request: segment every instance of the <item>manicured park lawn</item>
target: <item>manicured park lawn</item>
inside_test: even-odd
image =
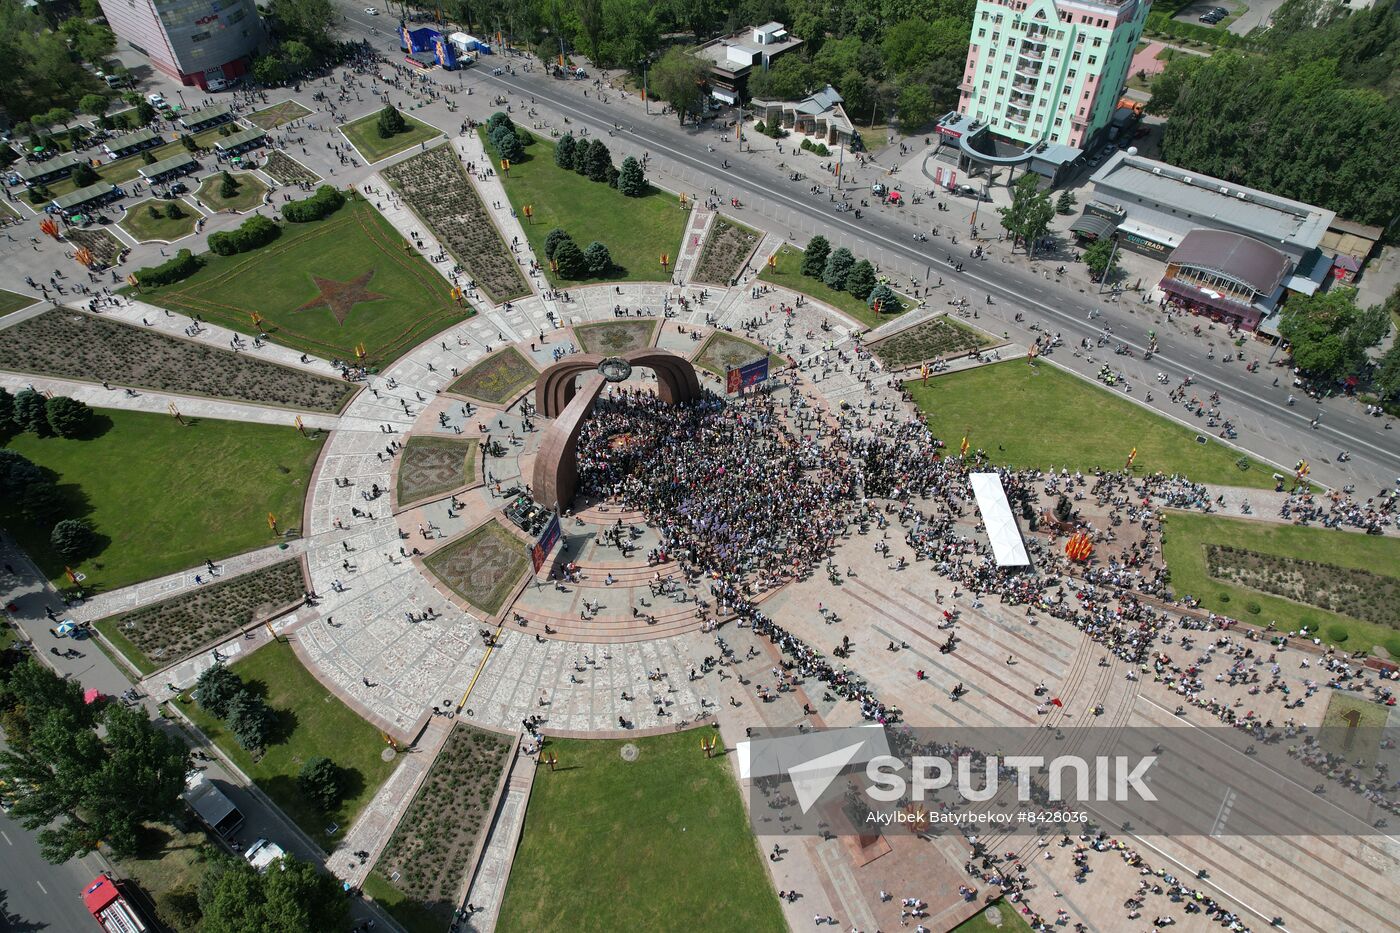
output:
[[[800,272],[804,251],[785,245],[777,251],[774,268],[770,268],[765,264],[759,275],[760,279],[788,289],[802,293],[815,300],[835,307],[868,328],[874,328],[891,320],[897,319],[899,315],[882,313],[878,314],[868,307],[865,302],[845,291],[838,291],[828,286],[818,278],[805,276]],[[904,295],[900,295],[905,311],[915,307],[915,300]]]
[[[0,288],[0,316],[6,315],[36,303],[39,299],[35,297],[12,292]]]
[[[509,175],[501,178],[538,261],[545,263],[544,240],[549,231],[557,227],[569,232],[581,250],[595,240],[607,245],[613,262],[622,269],[607,280],[669,281],[671,273],[659,263],[662,255],[668,255],[673,270],[688,217],[675,195],[658,190],[639,198],[627,198],[605,183],[590,181],[587,177],[559,168],[554,161],[553,145],[539,138],[527,148],[527,159],[511,165]],[[547,270],[551,282],[558,285],[580,285],[604,279],[564,279]],[[522,209],[532,205],[533,217],[527,220]],[[614,163],[620,165],[621,157],[614,154]]]
[[[85,586],[109,590],[273,543],[266,524],[267,511],[277,515],[281,529],[300,527],[307,482],[322,442],[303,438],[294,428],[204,419],[187,419],[184,427],[167,415],[98,409],[99,435],[88,439],[40,438],[31,432],[14,436],[4,445],[54,473],[65,505],[62,517],[87,517],[107,543],[100,554],[72,566],[88,576]],[[16,514],[11,503],[0,501],[0,523],[8,527],[50,580],[66,587],[65,560],[48,546],[48,527],[38,527]]]
[[[200,216],[197,209],[181,198],[173,201],[152,198],[130,206],[118,224],[122,229],[141,242],[156,240],[167,242],[172,242],[192,233]],[[166,216],[167,205],[178,204],[184,216],[172,220]],[[151,215],[152,206],[159,212],[158,218]]]
[[[440,933],[443,929],[443,916],[403,893],[378,871],[371,871],[361,887],[363,892],[391,914],[396,921],[410,933]]]
[[[497,927],[501,933],[568,929],[582,931],[697,930],[754,933],[787,929],[747,818],[729,757],[706,758],[698,751],[699,732],[690,731],[622,741],[554,740],[548,749],[558,756],[558,770],[539,769],[534,782],[520,843],[511,872]],[[640,751],[630,763],[619,752],[629,742]]]
[[[302,664],[289,644],[281,640],[265,645],[230,668],[261,694],[275,715],[274,742],[258,757],[240,747],[221,722],[208,715],[186,694],[180,698],[182,711],[309,836],[329,851],[397,765],[394,761],[386,762],[380,757],[385,745],[380,732],[329,693]],[[296,779],[306,759],[324,755],[349,772],[346,795],[335,813],[327,814],[300,792]],[[333,823],[338,824],[337,832],[329,835],[326,830]]]
[[[986,908],[981,909],[975,915],[953,929],[952,933],[1030,933],[1031,928],[1021,914],[1017,905],[1001,900],[995,903],[1001,919],[1000,925],[994,925],[986,916]]]
[[[197,190],[196,196],[206,207],[215,212],[227,210],[248,211],[262,203],[264,195],[268,189],[266,184],[250,173],[229,173],[238,186],[232,198],[224,198],[221,193],[222,181],[222,171],[207,177]]]
[[[1250,460],[1250,468],[1242,471],[1236,464],[1242,454],[1211,439],[1204,445],[1195,443],[1195,433],[1042,360],[1033,368],[1022,359],[929,379],[926,386],[916,379],[905,383],[935,434],[955,445],[965,434],[973,448],[987,450],[995,463],[1016,467],[1065,468],[1072,470],[1121,469],[1135,446],[1138,450],[1134,473],[1183,473],[1198,482],[1273,489],[1273,467]]]
[[[404,131],[386,139],[381,139],[378,133],[377,124],[380,111],[376,111],[364,117],[342,126],[341,131],[367,162],[374,163],[427,141],[433,140],[442,135],[441,131],[406,114],[402,114],[406,127]]]
[[[279,344],[327,358],[354,360],[356,346],[364,343],[367,364],[382,365],[469,314],[469,309],[452,302],[448,283],[415,252],[405,249],[405,241],[370,204],[357,198],[323,221],[284,225],[282,235],[275,242],[250,252],[227,257],[205,254],[205,266],[190,278],[166,287],[143,289],[143,300],[190,313],[246,333],[253,329],[251,314],[261,314],[264,330]]]
[[[1306,625],[1311,633],[1348,651],[1368,650],[1376,643],[1385,646],[1392,656],[1400,656],[1400,630],[1291,600],[1209,576],[1205,550],[1207,544],[1225,545],[1271,555],[1322,562],[1340,567],[1361,569],[1380,576],[1400,578],[1400,539],[1312,527],[1303,527],[1193,513],[1170,511],[1165,524],[1163,551],[1171,576],[1169,584],[1177,597],[1189,595],[1201,600],[1204,607],[1260,626],[1273,622],[1282,634]],[[1248,611],[1251,605],[1259,606],[1259,613]]]

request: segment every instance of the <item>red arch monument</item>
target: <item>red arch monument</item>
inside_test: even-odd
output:
[[[572,502],[577,484],[577,443],[584,422],[602,388],[609,382],[622,382],[629,378],[635,366],[652,369],[657,377],[659,398],[672,405],[697,399],[701,393],[698,374],[690,360],[674,352],[656,348],[639,348],[613,357],[595,353],[570,355],[544,371],[536,383],[536,407],[538,415],[555,419],[544,431],[534,464],[532,490],[535,501],[562,513]]]

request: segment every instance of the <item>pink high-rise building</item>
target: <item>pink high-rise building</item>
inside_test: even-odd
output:
[[[99,0],[108,23],[118,38],[146,56],[153,66],[184,84],[208,88],[210,82],[221,82],[241,76],[249,70],[251,59],[264,35],[254,0]]]

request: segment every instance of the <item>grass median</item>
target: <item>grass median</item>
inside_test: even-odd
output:
[[[831,288],[819,278],[802,275],[800,270],[805,251],[783,244],[776,254],[773,268],[764,264],[758,279],[790,290],[799,292],[815,300],[831,306],[857,321],[866,328],[873,329],[898,318],[897,314],[876,313],[864,301],[845,291]],[[905,310],[910,310],[916,306],[917,300],[897,292]],[[766,257],[757,257],[761,261]]]

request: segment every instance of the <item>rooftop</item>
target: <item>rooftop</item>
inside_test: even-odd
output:
[[[116,190],[116,186],[112,183],[103,181],[71,192],[53,200],[54,206],[61,210],[66,210],[83,205],[91,201],[108,196]]]
[[[231,115],[231,109],[226,105],[219,104],[186,114],[180,118],[179,122],[186,128],[222,119]]]
[[[79,154],[69,152],[60,154],[46,161],[25,165],[16,169],[15,173],[21,180],[26,181],[85,162],[86,158]]]
[[[1277,250],[1255,239],[1226,231],[1197,229],[1189,232],[1171,254],[1170,263],[1190,266],[1216,272],[1244,283],[1260,294],[1268,296],[1280,285],[1293,267],[1292,261]]]
[[[761,44],[753,40],[755,31],[766,32],[784,29],[780,23],[768,23],[763,26],[747,29],[711,40],[696,48],[692,53],[707,60],[711,67],[732,73],[752,66],[752,58],[761,54],[772,57],[802,45],[804,40],[788,35],[779,40]],[[731,60],[729,50],[732,48],[744,53],[751,60],[746,64]]]
[[[265,137],[267,132],[262,129],[255,127],[238,131],[216,141],[216,147],[222,150],[234,148],[245,145]]]
[[[141,145],[160,138],[159,134],[147,127],[114,138],[106,142],[104,146],[107,150],[115,152]]]
[[[1316,247],[1335,218],[1334,212],[1149,159],[1119,151],[1092,175],[1096,198],[1106,202],[1114,202],[1113,191],[1202,218],[1212,218],[1272,244],[1286,244],[1305,249]]]
[[[142,167],[138,171],[143,178],[152,178],[197,162],[194,156],[188,152],[184,152]]]

